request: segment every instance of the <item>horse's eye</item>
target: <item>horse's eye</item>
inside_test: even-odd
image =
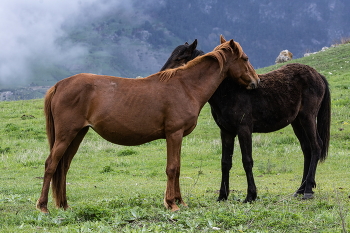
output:
[[[248,61],[249,60],[248,57],[243,57],[241,58],[245,61]]]

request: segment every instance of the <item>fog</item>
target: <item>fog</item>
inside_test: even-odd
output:
[[[131,1],[71,0],[52,1],[48,0],[11,0],[11,1],[0,1],[0,42],[1,46],[0,59],[0,89],[12,83],[21,84],[25,85],[28,77],[33,74],[33,69],[42,65],[60,64],[61,61],[67,61],[76,59],[87,54],[87,48],[83,45],[71,42],[67,42],[63,45],[58,45],[57,40],[66,36],[66,32],[63,29],[62,25],[72,25],[92,19],[106,13],[112,9],[117,7],[126,10],[132,10]]]
[[[51,85],[61,79],[80,72],[87,72],[125,77],[147,76],[158,71],[174,47],[181,43],[198,39],[200,49],[206,52],[211,51],[218,43],[220,34],[224,34],[227,38],[233,38],[241,43],[255,68],[272,65],[280,51],[287,49],[293,53],[295,58],[302,57],[306,51],[316,52],[325,46],[329,46],[342,37],[349,37],[349,13],[350,5],[348,1],[336,0],[329,1],[323,0],[279,2],[251,1],[232,1],[228,4],[222,4],[218,1],[205,0],[188,2],[184,0],[176,2],[159,0],[71,0],[51,1],[47,0],[14,0],[0,2],[0,41],[1,45],[0,60],[0,90],[11,86],[16,88],[31,85]]]

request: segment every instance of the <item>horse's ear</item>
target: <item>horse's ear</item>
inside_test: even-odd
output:
[[[185,45],[189,45],[188,42],[185,42]]]
[[[189,46],[192,51],[196,49],[197,45],[197,39],[195,39],[193,43]]]
[[[226,42],[226,39],[222,36],[224,35],[220,35],[220,42],[221,44]]]
[[[235,46],[234,40],[232,39],[231,38],[230,42],[229,42],[231,47],[234,48]]]
[[[232,38],[229,42],[231,48],[232,48],[235,53],[237,52],[239,57],[241,57],[243,54],[243,52],[238,42],[234,42],[234,41]]]

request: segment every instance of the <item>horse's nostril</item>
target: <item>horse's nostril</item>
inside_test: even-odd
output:
[[[250,86],[251,89],[254,89],[258,86],[254,83],[251,83]]]

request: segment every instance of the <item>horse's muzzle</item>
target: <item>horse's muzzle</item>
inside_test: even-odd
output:
[[[247,89],[250,89],[248,90],[253,89],[254,89],[258,88],[259,82],[260,84],[260,79],[256,80],[258,81],[254,81],[250,83],[247,87]]]

